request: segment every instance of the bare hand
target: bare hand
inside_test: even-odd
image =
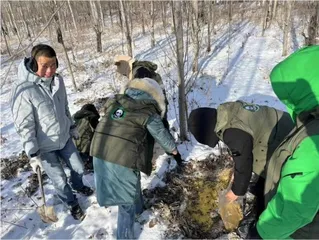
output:
[[[177,155],[178,153],[179,152],[175,149],[172,153],[173,155]]]
[[[232,202],[237,200],[238,198],[238,196],[234,194],[232,190],[229,190],[226,194],[225,196],[228,202]]]

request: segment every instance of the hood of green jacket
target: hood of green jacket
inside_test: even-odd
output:
[[[297,115],[305,111],[308,111],[313,109],[319,105],[319,46],[310,46],[301,49],[295,52],[274,67],[270,75],[271,83],[274,91],[278,97],[286,106],[291,116],[295,120]]]

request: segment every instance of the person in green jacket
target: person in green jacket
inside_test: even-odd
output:
[[[223,141],[228,147],[231,153],[234,164],[234,171],[233,180],[231,188],[225,195],[227,201],[231,202],[237,200],[239,196],[244,196],[248,190],[257,197],[257,206],[245,219],[239,228],[238,231],[241,236],[247,235],[249,228],[264,209],[263,194],[264,179],[265,175],[264,172],[266,164],[273,152],[280,143],[289,133],[293,129],[294,124],[288,113],[271,107],[248,103],[241,101],[235,102],[226,102],[219,105],[217,109],[213,108],[199,108],[192,110],[188,119],[188,126],[190,131],[198,142],[207,145],[211,147],[215,147],[219,140]],[[254,174],[252,178],[252,171]]]
[[[101,119],[95,130],[91,145],[90,154],[93,158],[94,172],[97,200],[100,206],[118,206],[119,211],[118,214],[117,239],[130,239],[134,238],[134,226],[135,214],[140,214],[143,210],[143,199],[141,189],[141,172],[150,175],[152,170],[152,164],[154,141],[158,142],[165,151],[173,155],[178,164],[182,163],[181,155],[179,153],[174,139],[169,132],[164,126],[162,121],[165,111],[165,107],[164,96],[158,83],[152,79],[148,78],[139,79],[137,78],[128,82],[126,86],[123,94],[118,94],[111,98],[107,101],[105,115]]]
[[[137,60],[129,56],[116,56],[114,61],[116,66],[117,66],[117,72],[124,76],[125,76],[130,80],[137,78],[150,78],[156,81],[160,86],[163,92],[165,99],[166,109],[164,114],[163,121],[165,128],[169,130],[169,124],[167,118],[168,105],[168,101],[164,85],[161,76],[156,72],[157,70],[157,66],[155,63],[148,61]]]
[[[311,46],[300,49],[275,66],[270,75],[271,83],[274,91],[280,100],[286,105],[289,112],[296,125],[294,129],[275,151],[268,165],[266,178],[265,191],[265,200],[266,208],[259,218],[256,226],[252,228],[247,238],[279,239],[288,238],[319,239],[319,216],[318,212],[319,208],[319,46]]]

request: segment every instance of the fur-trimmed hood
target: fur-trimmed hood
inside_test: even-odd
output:
[[[166,110],[165,97],[163,93],[163,91],[161,87],[155,80],[148,78],[138,79],[140,78],[135,78],[127,83],[121,90],[120,94],[125,94],[126,90],[129,89],[136,89],[145,92],[151,96],[157,103],[161,111],[161,117],[163,118],[165,114]]]

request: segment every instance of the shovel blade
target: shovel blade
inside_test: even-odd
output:
[[[53,206],[44,206],[44,205],[38,208],[37,207],[37,211],[40,216],[41,220],[46,223],[51,223],[59,221],[54,210]]]

